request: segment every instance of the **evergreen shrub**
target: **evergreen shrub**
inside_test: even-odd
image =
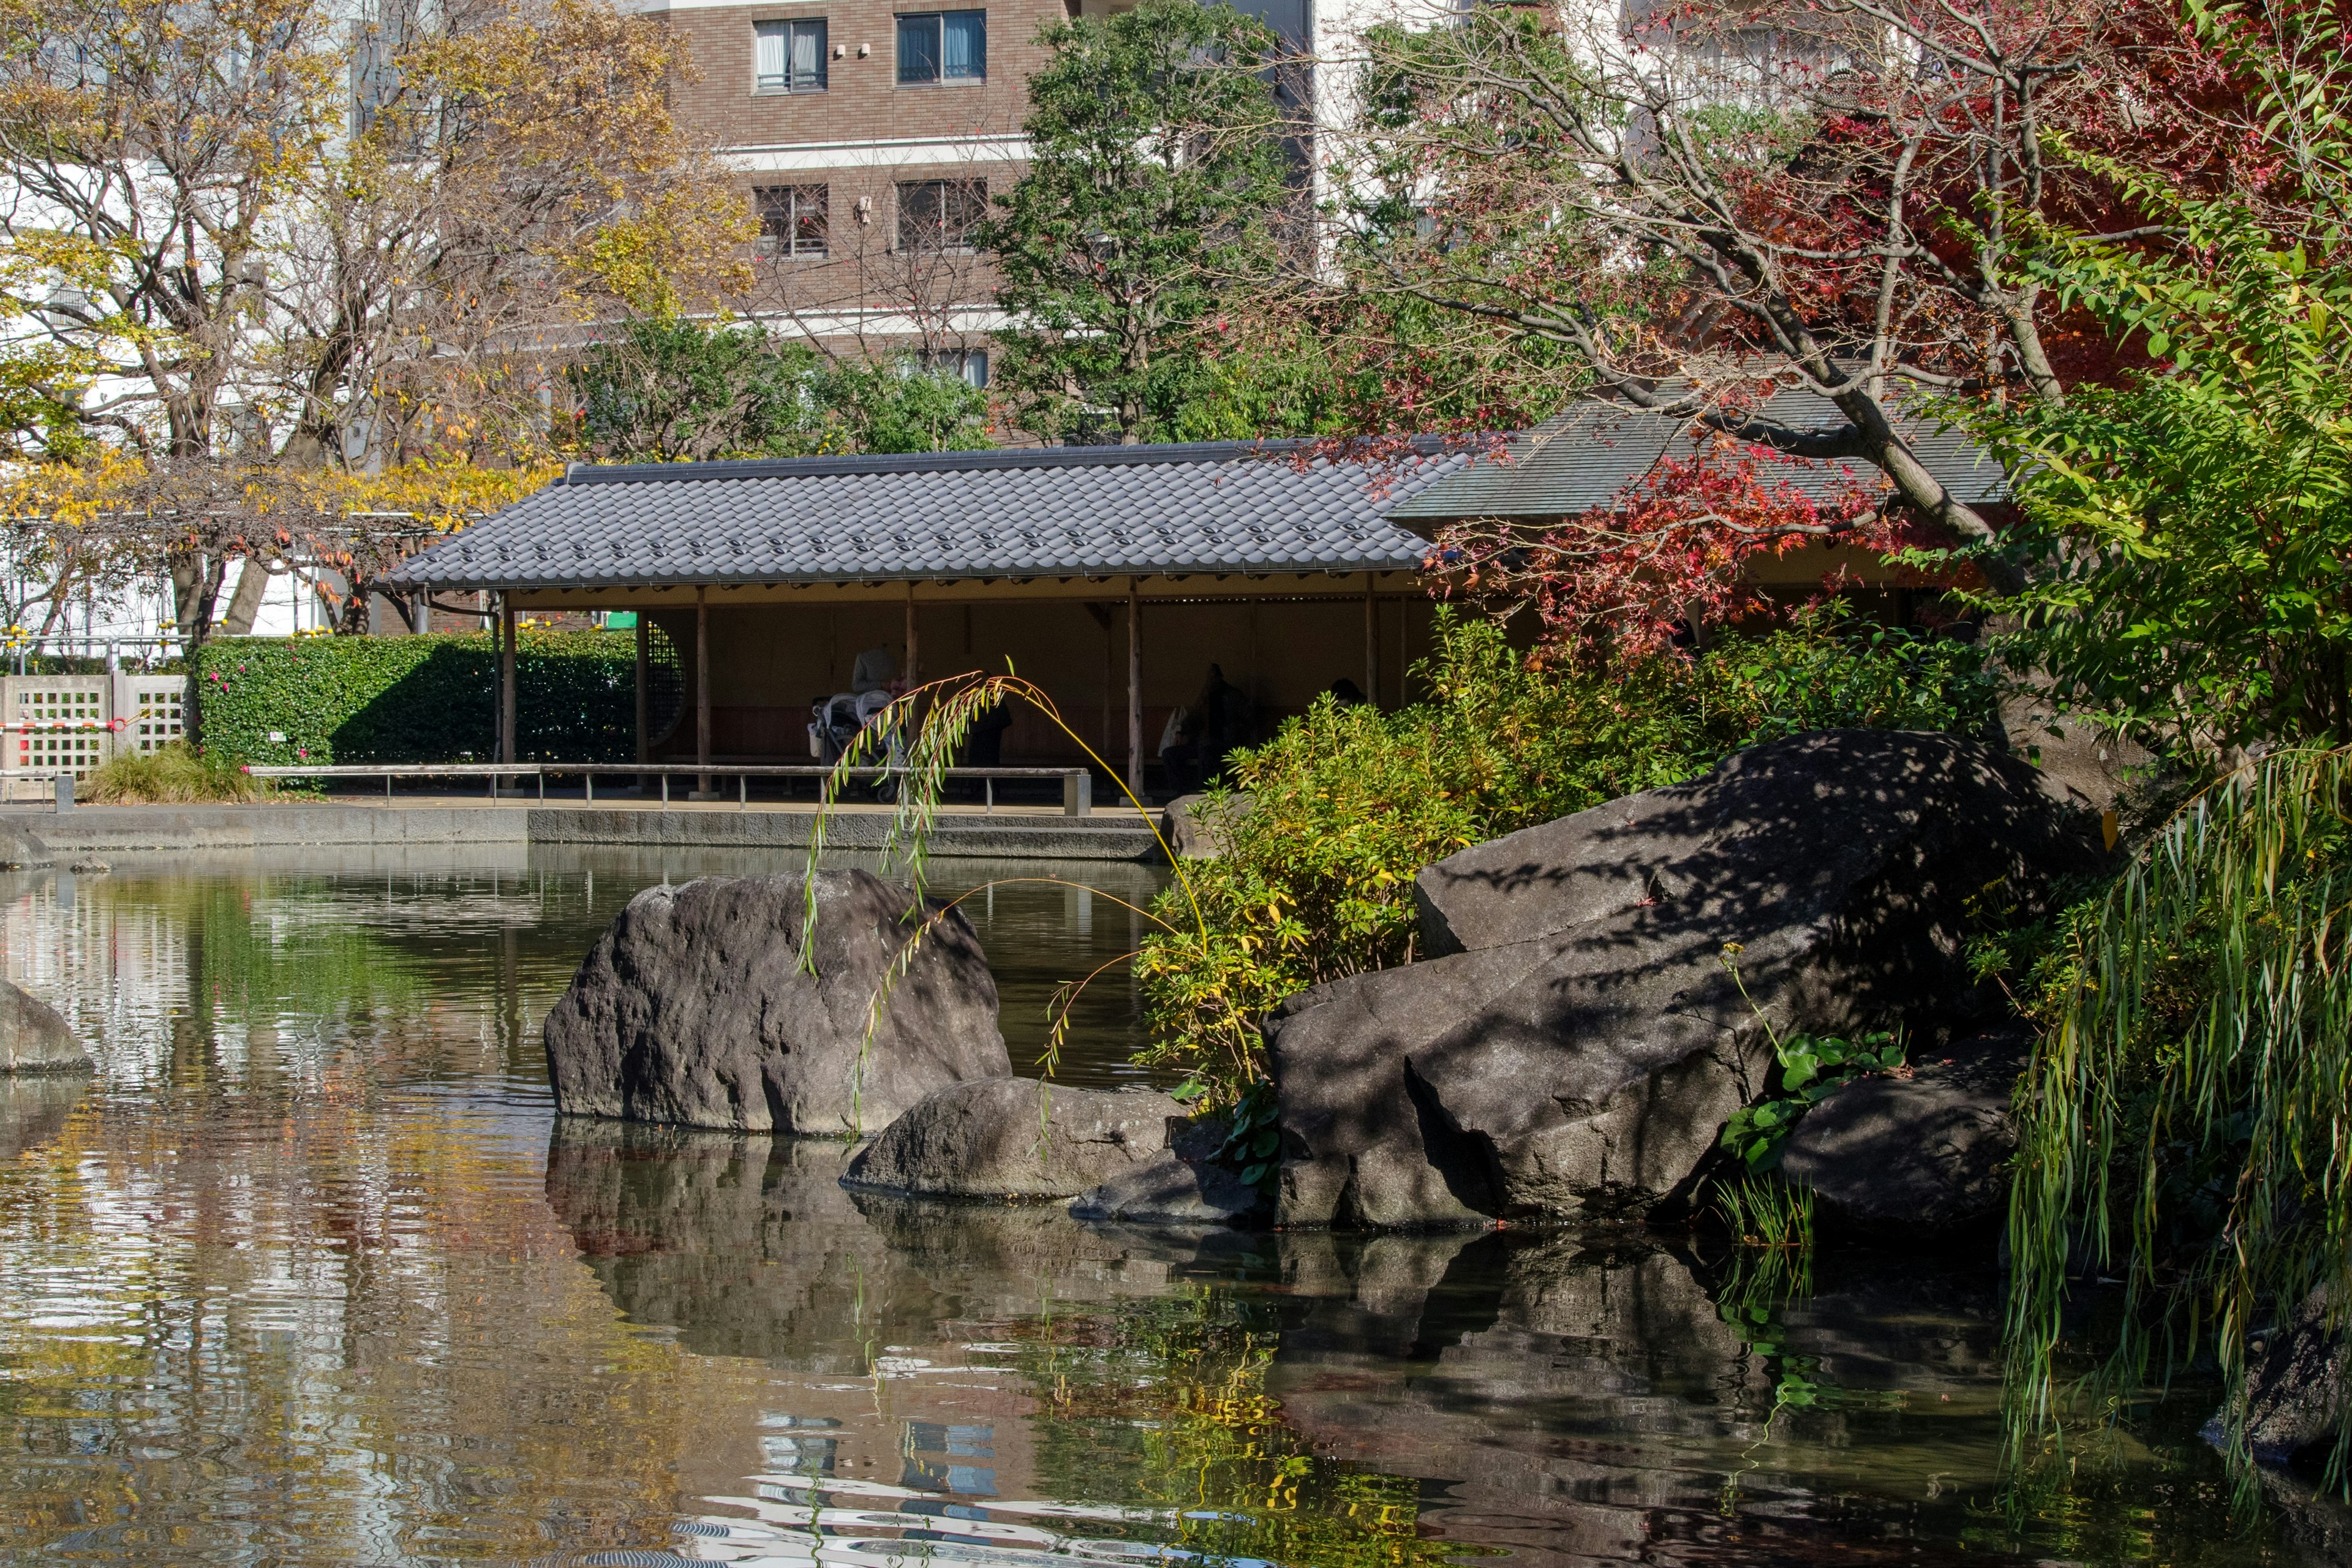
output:
[[[257,764],[484,762],[494,756],[497,657],[493,636],[478,633],[389,637],[358,637],[218,639],[203,649],[198,667],[205,749]],[[635,760],[635,645],[631,633],[524,631],[518,639],[517,741],[522,760],[624,762]]]

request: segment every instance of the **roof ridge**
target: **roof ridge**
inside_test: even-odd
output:
[[[894,454],[652,464],[571,464],[560,483],[576,485],[773,478],[805,478],[951,471],[1220,462],[1242,458],[1287,456],[1320,444],[1309,437],[1241,441],[1153,444],[1121,447],[1058,447],[931,453]],[[1416,448],[1428,438],[1415,438]]]

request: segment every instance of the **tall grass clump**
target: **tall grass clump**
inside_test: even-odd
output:
[[[173,742],[151,752],[121,752],[97,769],[76,787],[79,798],[97,804],[160,804],[249,803],[270,793],[269,782],[245,773],[236,760],[216,751],[193,749],[183,742]]]
[[[2319,1291],[2326,1331],[2341,1334],[2352,1302],[2352,750],[2298,750],[2277,753],[2204,793],[2171,822],[2100,901],[2080,914],[2041,1005],[2044,1033],[2019,1097],[2021,1152],[2011,1216],[2012,1394],[2019,1436],[2056,1424],[2065,1403],[2053,1367],[2067,1346],[2069,1282],[2086,1276],[2120,1279],[2126,1293],[2120,1342],[2089,1387],[2121,1394],[2210,1354],[2234,1392],[2222,1413],[2228,1449],[2243,1475],[2248,1455],[2243,1405],[2249,1342]],[[2340,1412],[2327,1481],[2343,1489],[2352,1411]]]

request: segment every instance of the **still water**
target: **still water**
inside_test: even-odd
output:
[[[1053,1209],[944,1208],[845,1194],[840,1145],[556,1121],[536,1030],[593,937],[636,889],[710,870],[791,869],[732,858],[539,852],[507,863],[236,861],[0,878],[0,954],[8,975],[61,1007],[102,1060],[92,1080],[0,1082],[0,1563],[187,1564],[824,1563],[841,1568],[1211,1563],[1245,1568],[1398,1568],[1499,1556],[1531,1563],[2305,1563],[2327,1560],[2276,1521],[2233,1526],[2220,1468],[2191,1435],[2210,1398],[2177,1401],[2126,1440],[2000,1484],[1997,1303],[1988,1272],[1902,1258],[1824,1264],[1794,1291],[1648,1240],[1513,1231],[1483,1237],[1180,1237],[1077,1225]],[[1034,1057],[1053,986],[1126,951],[1152,879],[1134,867],[938,864],[942,881],[1086,876],[1101,893],[1031,879],[968,904],[1000,976],[1016,1064]],[[1080,1084],[1133,1080],[1134,998],[1116,970],[1087,997],[1062,1075]]]

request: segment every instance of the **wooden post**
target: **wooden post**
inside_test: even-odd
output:
[[[709,637],[706,587],[697,586],[696,607],[697,761],[698,768],[709,767],[711,751],[711,715],[709,650]],[[698,773],[695,798],[709,798],[713,795],[711,776],[707,773]]]
[[[1363,607],[1364,651],[1366,679],[1363,687],[1366,701],[1377,707],[1379,700],[1379,641],[1373,574],[1368,571],[1365,574],[1366,584]]]
[[[1139,800],[1142,798],[1144,770],[1143,705],[1141,685],[1140,601],[1137,590],[1137,580],[1130,576],[1128,588],[1128,732],[1129,744],[1128,787]]]
[[[503,593],[499,596],[499,627],[500,631],[499,742],[499,761],[509,763],[518,761],[516,679],[517,658],[517,624],[510,594]]]
[[[642,607],[638,610],[635,636],[635,759],[641,765],[650,763],[650,654],[648,613]],[[646,780],[641,774],[635,782],[641,795]]]
[[[904,679],[909,691],[919,683],[919,649],[916,604],[914,595],[915,584],[910,579],[906,585],[907,594],[905,608],[904,637],[905,645]]]

